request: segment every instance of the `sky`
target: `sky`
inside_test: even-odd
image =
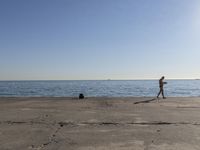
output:
[[[0,0],[0,80],[93,80],[116,79],[120,80],[139,79],[157,79],[164,75],[167,79],[191,79],[200,78],[200,2],[199,0],[99,0]]]

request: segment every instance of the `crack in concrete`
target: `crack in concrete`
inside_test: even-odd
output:
[[[71,122],[59,122],[58,124],[61,126],[73,126],[88,125],[106,125],[104,126],[109,125],[200,125],[200,123],[196,123],[184,122],[164,122],[161,121],[157,122],[123,122],[125,123],[121,122],[81,122],[77,123]]]
[[[39,150],[43,149],[49,145],[51,144],[55,144],[59,143],[59,140],[57,140],[58,132],[64,127],[78,127],[83,125],[94,126],[115,126],[134,125],[144,125],[142,126],[149,125],[155,126],[162,125],[166,125],[164,126],[171,125],[190,125],[199,126],[200,124],[200,123],[196,122],[170,122],[162,121],[144,122],[105,122],[107,121],[99,122],[89,122],[85,121],[81,122],[72,122],[74,121],[66,122],[56,122],[48,123],[37,121],[0,121],[0,124],[17,125],[22,125],[24,124],[29,125],[33,125],[35,124],[40,125],[57,126],[55,130],[49,137],[47,141],[40,145],[39,146],[33,145],[30,146],[29,149],[34,150]],[[67,144],[71,144],[70,145],[76,144],[76,143],[72,141]],[[148,147],[145,148],[148,149]]]
[[[68,126],[73,126],[90,125],[103,125],[101,126],[106,125],[104,126],[109,125],[107,126],[112,125],[200,125],[200,123],[196,122],[190,123],[192,122],[171,122],[161,121],[145,122],[104,122],[106,121],[100,122],[84,122],[86,121],[80,122],[71,122],[73,121],[67,122],[61,122],[55,123],[57,122],[52,123],[48,123],[39,121],[0,121],[0,124],[5,124],[12,125],[19,124],[17,125],[23,124],[32,125],[36,124],[45,125],[53,125],[51,126],[59,125],[59,127]]]
[[[49,125],[49,123],[38,121],[28,121],[30,122],[26,121],[0,121],[0,124],[6,124],[10,125],[21,124],[30,124],[31,125],[35,124],[39,124],[42,125],[40,124],[45,125]],[[51,125],[52,125],[52,124],[51,123]]]
[[[54,125],[59,125],[59,127],[68,126],[73,126],[90,125],[100,125],[104,126],[109,125],[107,126],[112,125],[200,125],[200,123],[196,122],[190,123],[192,122],[168,122],[162,121],[146,122],[61,122],[55,123],[57,122],[51,123],[42,122],[36,121],[28,121],[30,122],[26,121],[0,121],[0,124],[7,124],[12,125],[19,124],[17,125],[21,124],[34,125],[34,124],[45,125],[51,125],[56,126]]]
[[[29,147],[33,150],[40,150],[44,148],[53,143],[55,143],[55,144],[59,142],[60,141],[56,140],[56,135],[59,131],[61,128],[62,127],[58,127],[54,132],[48,139],[50,139],[48,141],[38,146],[31,145],[31,147]]]
[[[200,108],[200,107],[192,106],[179,106],[177,107],[175,108]]]
[[[45,125],[50,126],[54,125],[52,126],[59,125],[55,123],[50,123],[50,124],[45,122],[37,121],[0,121],[0,124],[16,125],[23,125],[21,124],[32,125],[36,124],[39,125]],[[59,131],[61,129],[60,125],[59,128],[58,126],[51,136],[47,139],[49,139],[48,141],[44,143],[39,146],[32,145],[28,148],[30,149],[35,150],[40,150],[53,143],[57,143],[60,142],[56,140],[56,135]]]

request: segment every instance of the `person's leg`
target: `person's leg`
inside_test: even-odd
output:
[[[161,92],[161,88],[157,96],[157,98],[158,98]]]
[[[162,95],[163,99],[167,98],[164,96],[164,90],[162,88]]]

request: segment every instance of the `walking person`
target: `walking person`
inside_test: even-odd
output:
[[[159,80],[159,86],[160,90],[157,96],[158,99],[159,97],[159,95],[162,94],[163,99],[167,99],[166,98],[164,95],[164,84],[167,84],[167,82],[164,82],[164,78],[166,78],[164,76],[160,78],[162,79]]]

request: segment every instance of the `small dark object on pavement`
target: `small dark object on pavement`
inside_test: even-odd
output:
[[[79,95],[79,99],[84,99],[84,96],[81,92]]]

